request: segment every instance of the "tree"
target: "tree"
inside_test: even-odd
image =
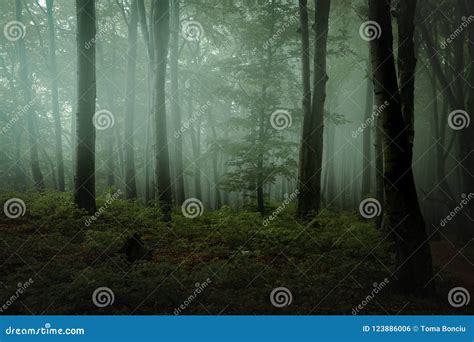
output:
[[[29,63],[24,39],[22,38],[17,40],[18,47],[19,63],[20,61],[19,73],[20,83],[22,88],[23,94],[27,108],[27,127],[29,148],[30,162],[35,189],[40,190],[44,190],[44,179],[39,165],[38,146],[39,142],[38,137],[37,122],[36,114],[32,106],[34,102],[32,94],[32,89],[29,71]],[[18,22],[22,22],[22,0],[15,0],[16,15],[16,19]]]
[[[77,34],[77,81],[78,83],[77,92],[76,155],[74,186],[74,202],[79,208],[84,209],[89,213],[94,213],[96,210],[95,193],[95,146],[96,132],[93,122],[93,118],[95,111],[96,91],[95,46],[94,41],[96,34],[95,5],[95,0],[76,0]]]
[[[433,289],[432,278],[433,274],[431,257],[428,239],[426,235],[424,220],[419,206],[411,164],[411,148],[409,134],[405,127],[409,124],[404,121],[403,108],[410,104],[401,102],[408,97],[401,97],[397,80],[393,50],[393,38],[391,22],[391,0],[369,0],[369,20],[378,23],[380,27],[380,38],[371,41],[371,53],[375,95],[378,103],[388,103],[382,112],[384,169],[384,188],[385,196],[383,228],[393,236],[397,257],[397,265],[394,273],[398,282],[400,291],[409,292],[430,293]],[[408,33],[403,36],[404,40],[413,39],[412,34]],[[403,10],[399,15],[404,16],[411,15]],[[404,25],[410,25],[410,19],[405,18]],[[402,32],[411,32],[405,28],[402,28]],[[406,4],[401,8],[409,8]]]
[[[134,141],[134,122],[135,110],[136,76],[137,42],[138,16],[137,0],[132,0],[130,7],[130,19],[128,23],[128,40],[127,63],[127,79],[126,86],[125,101],[124,150],[124,167],[125,183],[126,187],[125,196],[126,199],[135,199],[137,195],[135,172]]]
[[[300,8],[302,40],[303,107],[304,111],[303,131],[301,140],[299,173],[298,186],[300,195],[298,201],[297,212],[300,217],[306,217],[310,212],[319,210],[321,201],[321,177],[323,146],[324,110],[326,95],[326,84],[328,79],[326,65],[329,16],[331,0],[315,0],[315,50],[313,60],[313,84],[312,95],[309,85],[309,43],[307,6],[305,0],[300,0]]]
[[[155,130],[156,136],[155,159],[156,164],[155,173],[157,185],[158,203],[162,212],[164,221],[169,221],[171,217],[172,195],[169,162],[169,157],[166,118],[166,108],[165,85],[169,37],[170,32],[169,21],[169,0],[154,0],[152,12],[153,19],[153,34],[155,54],[154,102],[153,109],[155,117]]]
[[[53,13],[54,0],[47,0],[46,4],[47,8],[48,29],[49,37],[49,60],[50,64],[49,68],[51,81],[52,103],[55,128],[55,146],[57,169],[57,186],[59,191],[65,191],[64,166],[64,162],[62,146],[62,128],[59,106],[58,78],[56,56],[56,41],[55,34],[56,36]]]

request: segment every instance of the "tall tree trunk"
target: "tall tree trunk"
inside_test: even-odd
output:
[[[128,41],[127,64],[127,81],[125,99],[124,149],[124,167],[125,185],[126,189],[125,194],[125,199],[133,199],[137,198],[136,180],[134,154],[134,128],[136,81],[137,38],[138,14],[137,0],[132,0],[130,7],[130,20],[128,24]]]
[[[64,164],[62,146],[62,129],[59,106],[58,83],[56,56],[55,25],[54,27],[53,8],[54,0],[47,0],[46,4],[47,6],[47,13],[50,50],[49,48],[50,75],[52,86],[51,90],[52,92],[52,100],[53,114],[55,125],[55,145],[57,169],[57,182],[59,191],[65,191]]]
[[[171,12],[172,16],[171,21],[170,61],[171,96],[171,110],[174,121],[174,130],[179,131],[181,127],[181,116],[178,78],[179,32],[179,6],[180,8],[179,0],[171,0],[172,5]],[[183,167],[182,152],[182,135],[180,134],[174,138],[174,163],[175,175],[174,177],[176,193],[176,200],[178,204],[184,203],[185,198]]]
[[[94,39],[96,34],[95,5],[95,0],[76,0],[77,30],[77,78],[78,76],[77,101],[78,105],[77,112],[76,137],[77,137],[76,152],[76,158],[74,186],[74,202],[79,208],[84,209],[91,214],[96,211],[95,192],[95,144],[96,134],[93,119],[95,112],[96,91],[95,44],[89,44]]]
[[[156,175],[158,198],[158,203],[163,215],[163,221],[167,221],[171,220],[171,212],[172,200],[168,144],[166,120],[166,109],[165,86],[168,49],[170,29],[169,26],[169,0],[154,0],[153,5],[153,34],[155,53],[155,77],[154,84],[155,100],[154,105],[156,141],[156,149],[155,153],[156,167],[155,171]]]
[[[26,106],[28,106],[27,117],[27,127],[29,148],[30,162],[34,184],[34,187],[38,190],[44,190],[44,179],[40,168],[38,152],[39,136],[36,123],[36,114],[33,108],[33,102],[32,87],[29,72],[29,65],[24,38],[22,38],[17,41],[18,46],[19,64],[19,71],[20,81]],[[22,0],[15,0],[16,12],[16,21],[23,22],[22,11]]]
[[[394,272],[400,289],[404,292],[429,293],[434,290],[432,264],[429,243],[425,230],[425,225],[419,205],[411,165],[411,149],[409,134],[406,129],[397,79],[393,51],[393,37],[391,23],[391,0],[369,0],[369,19],[378,23],[381,27],[381,37],[371,41],[372,68],[374,73],[374,81],[375,95],[378,99],[377,103],[389,102],[382,114],[382,122],[384,134],[384,188],[385,194],[384,217],[384,228],[393,236],[397,254],[397,266]],[[413,39],[413,36],[403,36],[404,40]]]
[[[305,217],[312,211],[319,211],[321,199],[321,174],[323,145],[324,105],[325,105],[327,76],[326,69],[327,43],[330,6],[330,0],[315,0],[315,35],[314,74],[312,100],[309,84],[309,49],[308,18],[306,0],[300,0],[300,10],[302,38],[303,98],[304,117],[302,138],[301,143],[299,173],[299,196],[297,212],[300,217]]]
[[[363,134],[363,166],[362,189],[362,196],[366,196],[370,194],[371,190],[371,179],[372,165],[371,161],[372,157],[371,148],[371,139],[372,131],[370,127],[365,127]],[[367,123],[371,117],[373,110],[373,83],[371,75],[370,60],[367,63],[367,79],[366,98],[365,109],[364,122]]]

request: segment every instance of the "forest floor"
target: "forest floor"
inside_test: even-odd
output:
[[[465,261],[474,259],[474,255],[460,256],[454,247],[442,242],[432,243],[435,269],[437,296],[428,298],[400,295],[390,283],[367,301],[374,288],[386,278],[393,283],[393,252],[386,235],[376,230],[371,222],[363,221],[355,213],[322,211],[309,227],[294,219],[291,208],[265,226],[261,216],[252,212],[233,213],[227,206],[217,211],[205,211],[203,215],[194,219],[186,218],[178,210],[173,216],[173,221],[167,224],[160,222],[158,210],[116,199],[87,227],[88,216],[74,209],[71,203],[71,195],[49,192],[44,194],[5,194],[1,196],[2,204],[11,197],[22,198],[26,205],[26,215],[13,219],[2,215],[0,222],[0,304],[9,303],[1,314],[172,314],[322,314],[352,314],[354,308],[366,301],[358,314],[462,314],[472,312],[472,307],[452,308],[446,297],[451,287],[462,286],[473,290],[473,266]],[[98,287],[109,287],[114,293],[114,303],[101,309],[92,303],[92,294]],[[291,293],[292,303],[280,308],[271,304],[270,294],[276,287],[286,287]],[[146,254],[132,242],[132,234],[138,234]],[[31,284],[12,300],[18,289],[30,279]],[[103,206],[106,198],[98,200],[98,207]]]

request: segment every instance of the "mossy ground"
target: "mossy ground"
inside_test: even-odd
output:
[[[40,195],[35,193],[11,193],[1,195],[2,203],[13,196],[23,199],[27,207],[26,215],[12,220],[2,215],[0,221],[0,305],[8,301],[17,289],[17,284],[31,279],[35,282],[2,314],[171,314],[195,292],[196,284],[211,279],[210,285],[193,299],[180,314],[348,314],[372,292],[374,283],[379,283],[387,278],[394,284],[392,274],[394,256],[387,236],[376,230],[371,222],[364,221],[355,213],[324,210],[309,226],[294,219],[291,207],[265,226],[260,215],[253,212],[234,212],[227,207],[217,211],[205,210],[202,216],[194,219],[185,218],[178,210],[173,215],[173,221],[167,224],[160,222],[158,209],[144,208],[138,204],[119,200],[114,201],[89,228],[85,224],[88,216],[75,209],[71,201],[71,195],[48,192]],[[443,270],[436,279],[438,295],[432,299],[398,294],[394,286],[387,286],[370,301],[359,314],[460,314],[468,312],[470,308],[454,309],[447,303],[447,293],[457,282],[447,270]],[[150,257],[131,263],[121,249],[127,239],[135,233],[140,234]],[[112,306],[97,308],[91,300],[93,290],[103,286],[112,289],[116,298]],[[269,298],[272,290],[280,285],[290,289],[293,299],[289,306],[277,308],[272,305]],[[104,204],[106,198],[99,198],[98,207]]]

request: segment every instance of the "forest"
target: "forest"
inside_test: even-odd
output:
[[[271,314],[275,315],[472,314],[470,295],[474,289],[474,125],[469,121],[474,112],[474,0],[2,0],[0,51],[0,199],[0,313],[11,315],[91,314],[96,315],[216,315]]]

